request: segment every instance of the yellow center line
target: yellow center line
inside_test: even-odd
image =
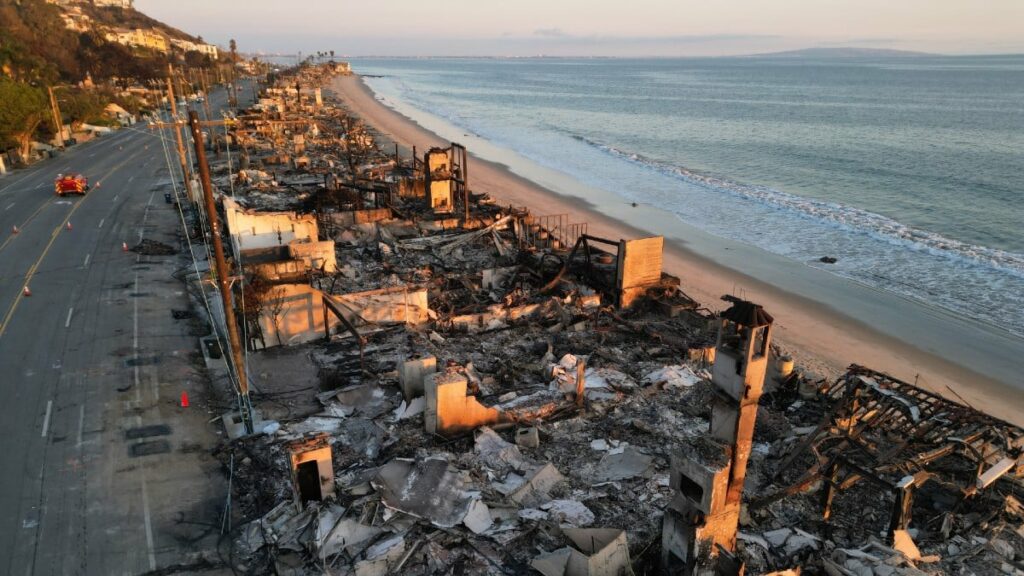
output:
[[[37,260],[35,261],[26,274],[24,278],[23,286],[28,286],[32,277],[44,259],[59,234],[71,217],[85,202],[92,195],[88,195],[76,204],[61,222],[53,231],[49,241]],[[24,291],[19,291],[0,325],[0,338],[2,338],[13,315],[24,295]],[[97,182],[103,182],[130,160],[126,159],[115,166]],[[53,201],[52,200],[39,208],[41,209]]]

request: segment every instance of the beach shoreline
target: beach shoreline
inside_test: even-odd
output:
[[[794,293],[729,267],[688,247],[686,236],[693,230],[685,230],[677,235],[665,234],[664,270],[681,278],[683,290],[701,304],[715,311],[726,307],[720,296],[736,292],[741,286],[743,296],[764,306],[776,319],[776,340],[783,349],[796,358],[798,365],[823,375],[833,375],[854,362],[886,373],[1019,425],[1024,419],[1019,416],[1024,408],[1024,395],[1013,386],[1021,384],[987,376],[879,330],[817,299]],[[571,214],[573,222],[587,222],[590,234],[610,238],[633,238],[662,233],[651,229],[686,229],[663,210],[650,206],[615,206],[561,193],[516,173],[506,164],[478,157],[471,146],[470,186],[475,193],[487,193],[501,204],[525,206],[539,214]],[[399,145],[406,155],[414,145],[421,153],[432,146],[447,146],[447,140],[382,102],[358,75],[334,78],[330,89],[349,110],[384,137]],[[834,284],[806,287],[811,294],[827,294]],[[745,256],[752,266],[771,266],[771,262],[756,262],[762,255]]]

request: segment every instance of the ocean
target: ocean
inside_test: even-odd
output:
[[[689,225],[717,237],[742,243],[872,288],[893,293],[1020,336],[1024,335],[1024,56],[964,57],[907,57],[821,59],[769,57],[679,59],[353,59],[353,66],[382,100],[402,102],[586,185],[613,193],[624,202],[657,206]]]

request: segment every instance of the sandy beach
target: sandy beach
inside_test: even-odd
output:
[[[674,236],[661,230],[681,230],[669,214],[655,207],[606,206],[594,201],[558,193],[512,172],[507,166],[476,157],[473,144],[466,142],[471,154],[470,187],[475,193],[487,192],[500,203],[527,207],[539,214],[570,214],[573,222],[587,222],[590,234],[607,238],[628,238],[665,234],[665,271],[681,278],[683,291],[713,311],[725,308],[720,296],[742,289],[741,295],[762,305],[775,317],[776,342],[801,365],[816,372],[833,374],[854,363],[871,367],[987,412],[1018,425],[1023,425],[1024,394],[1018,386],[1024,385],[1014,367],[1017,342],[989,332],[983,327],[975,329],[979,336],[962,346],[962,356],[948,353],[959,348],[955,339],[941,333],[959,321],[939,314],[924,313],[925,320],[909,328],[885,310],[855,310],[853,315],[825,303],[828,299],[805,296],[830,294],[843,288],[826,277],[819,284],[802,286],[803,294],[785,290],[735,270],[735,254],[730,268],[688,249],[685,230]],[[430,147],[447,145],[447,140],[379,101],[358,75],[335,78],[331,88],[345,106],[383,136],[398,144],[406,155],[414,145],[421,153]],[[919,346],[893,336],[894,330],[877,329],[883,322],[866,323],[858,319],[874,314],[907,333],[920,335]],[[773,265],[771,260],[752,253],[743,261],[753,267]],[[992,365],[992,373],[987,374],[965,367]],[[986,353],[995,360],[985,360]]]

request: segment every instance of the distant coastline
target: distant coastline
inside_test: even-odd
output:
[[[640,59],[661,60],[772,58],[844,59],[929,58],[1006,58],[1021,57],[1024,53],[1008,52],[955,54],[904,50],[850,47],[810,47],[801,49],[767,52],[713,55],[559,55],[547,54],[525,55],[497,55],[491,54],[469,55],[464,54],[448,55],[399,55],[377,54],[351,54],[338,56],[347,59],[442,60],[636,60]]]
[[[792,58],[894,58],[917,57],[939,57],[950,56],[944,54],[892,49],[865,48],[855,47],[811,47],[802,49],[763,53],[752,54],[747,57]]]

